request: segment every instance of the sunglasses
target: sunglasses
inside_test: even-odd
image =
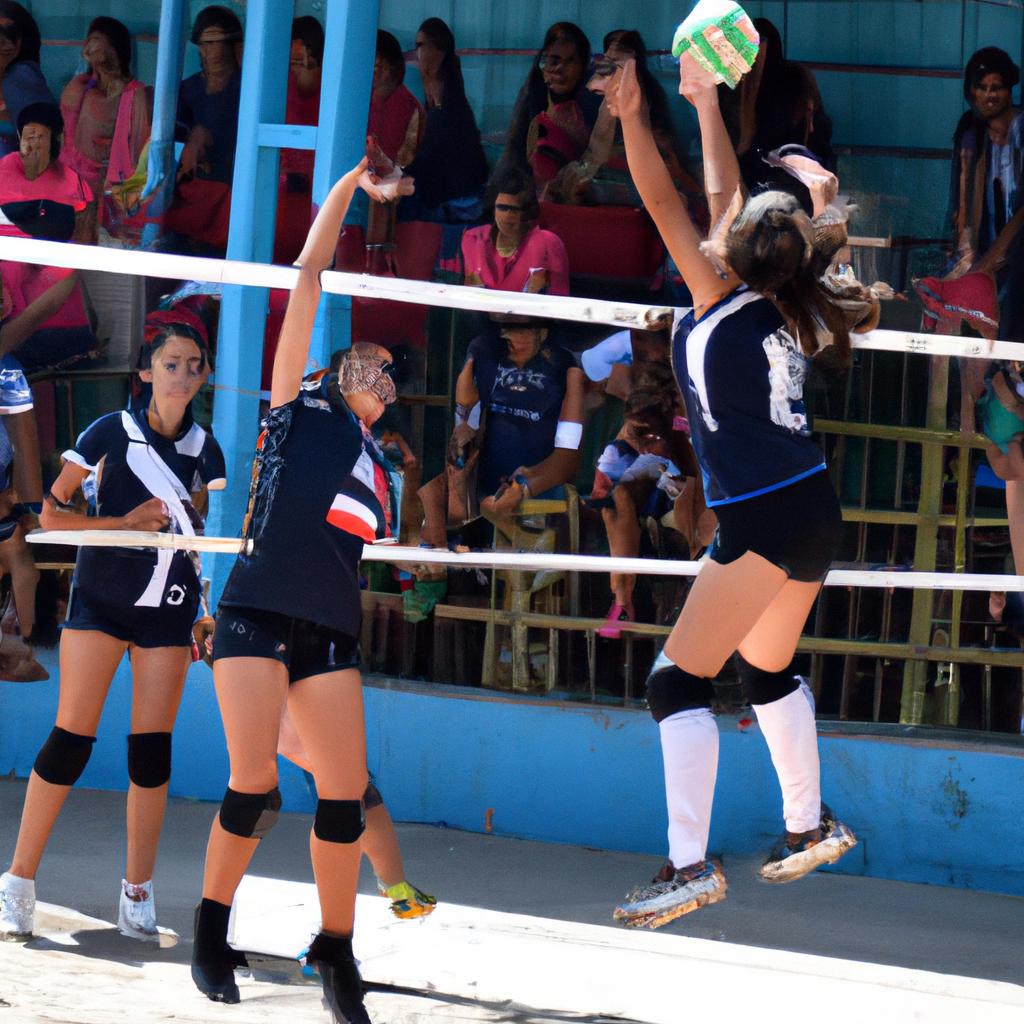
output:
[[[495,211],[505,213],[522,212],[522,207],[518,205],[503,203],[495,203],[494,207]]]
[[[617,70],[624,67],[624,63],[603,55],[598,55],[593,62],[593,73],[595,77],[606,78],[611,77]]]
[[[538,61],[538,67],[542,70],[555,70],[563,66],[577,62],[578,58],[576,56],[568,57],[561,57],[554,55],[550,55],[542,54]]]

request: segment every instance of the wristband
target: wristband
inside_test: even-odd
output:
[[[79,511],[73,502],[66,502],[62,501],[55,496],[52,491],[48,491],[46,496],[59,510],[67,512],[74,512]]]
[[[554,442],[556,448],[571,450],[579,450],[584,426],[580,423],[559,420],[557,424]]]
[[[527,478],[522,474],[515,474],[513,477],[513,482],[519,486],[523,492],[524,499],[530,497],[531,492]]]

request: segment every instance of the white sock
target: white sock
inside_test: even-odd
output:
[[[34,880],[20,877],[6,871],[0,878],[0,885],[9,895],[25,898],[35,898],[35,885]]]
[[[782,788],[784,820],[788,831],[798,833],[809,831],[819,827],[821,811],[820,770],[817,736],[812,699],[809,689],[802,686],[781,699],[766,704],[752,705],[765,738]]]
[[[677,712],[659,723],[661,740],[669,821],[668,832],[670,861],[678,869],[705,860],[718,760],[719,736],[716,720],[706,707]]]

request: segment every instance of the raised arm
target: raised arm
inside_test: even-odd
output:
[[[299,279],[290,296],[281,330],[272,373],[271,406],[276,407],[292,401],[298,393],[308,359],[310,337],[321,293],[320,273],[332,265],[341,228],[359,177],[366,165],[365,158],[335,184],[318,212],[309,232],[303,249],[296,263],[300,268]]]
[[[684,54],[680,61],[681,77],[680,88],[684,95],[694,106],[698,116],[703,160],[705,194],[708,198],[712,227],[716,225],[729,208],[740,185],[740,173],[737,158],[719,107],[718,90],[710,75],[698,66],[690,54]]]
[[[635,62],[631,60],[626,63],[614,101],[622,125],[627,161],[632,179],[669,252],[676,264],[693,298],[694,306],[699,309],[712,303],[732,286],[721,278],[699,249],[701,240],[689,217],[661,155],[652,131],[635,70]]]

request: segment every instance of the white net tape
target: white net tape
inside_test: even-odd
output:
[[[514,314],[618,327],[653,328],[681,311],[673,308],[587,298],[549,296],[330,271],[322,275],[323,290],[327,293],[501,314]],[[249,262],[107,248],[18,238],[0,238],[0,259],[132,275],[289,290],[294,287],[299,273],[296,268]],[[988,359],[1024,360],[1024,344],[912,332],[877,330],[851,338],[854,348]]]
[[[496,569],[530,571],[563,571],[636,574],[654,576],[697,576],[705,562],[543,553],[483,551],[460,552],[389,544],[364,546],[363,560],[406,565],[441,565],[464,569]],[[825,586],[972,591],[1024,591],[1024,576],[906,571],[892,567],[879,569],[834,569],[827,576]],[[31,543],[83,546],[158,548],[236,554],[251,550],[251,542],[237,538],[187,537],[177,534],[134,531],[37,531],[26,535]]]

